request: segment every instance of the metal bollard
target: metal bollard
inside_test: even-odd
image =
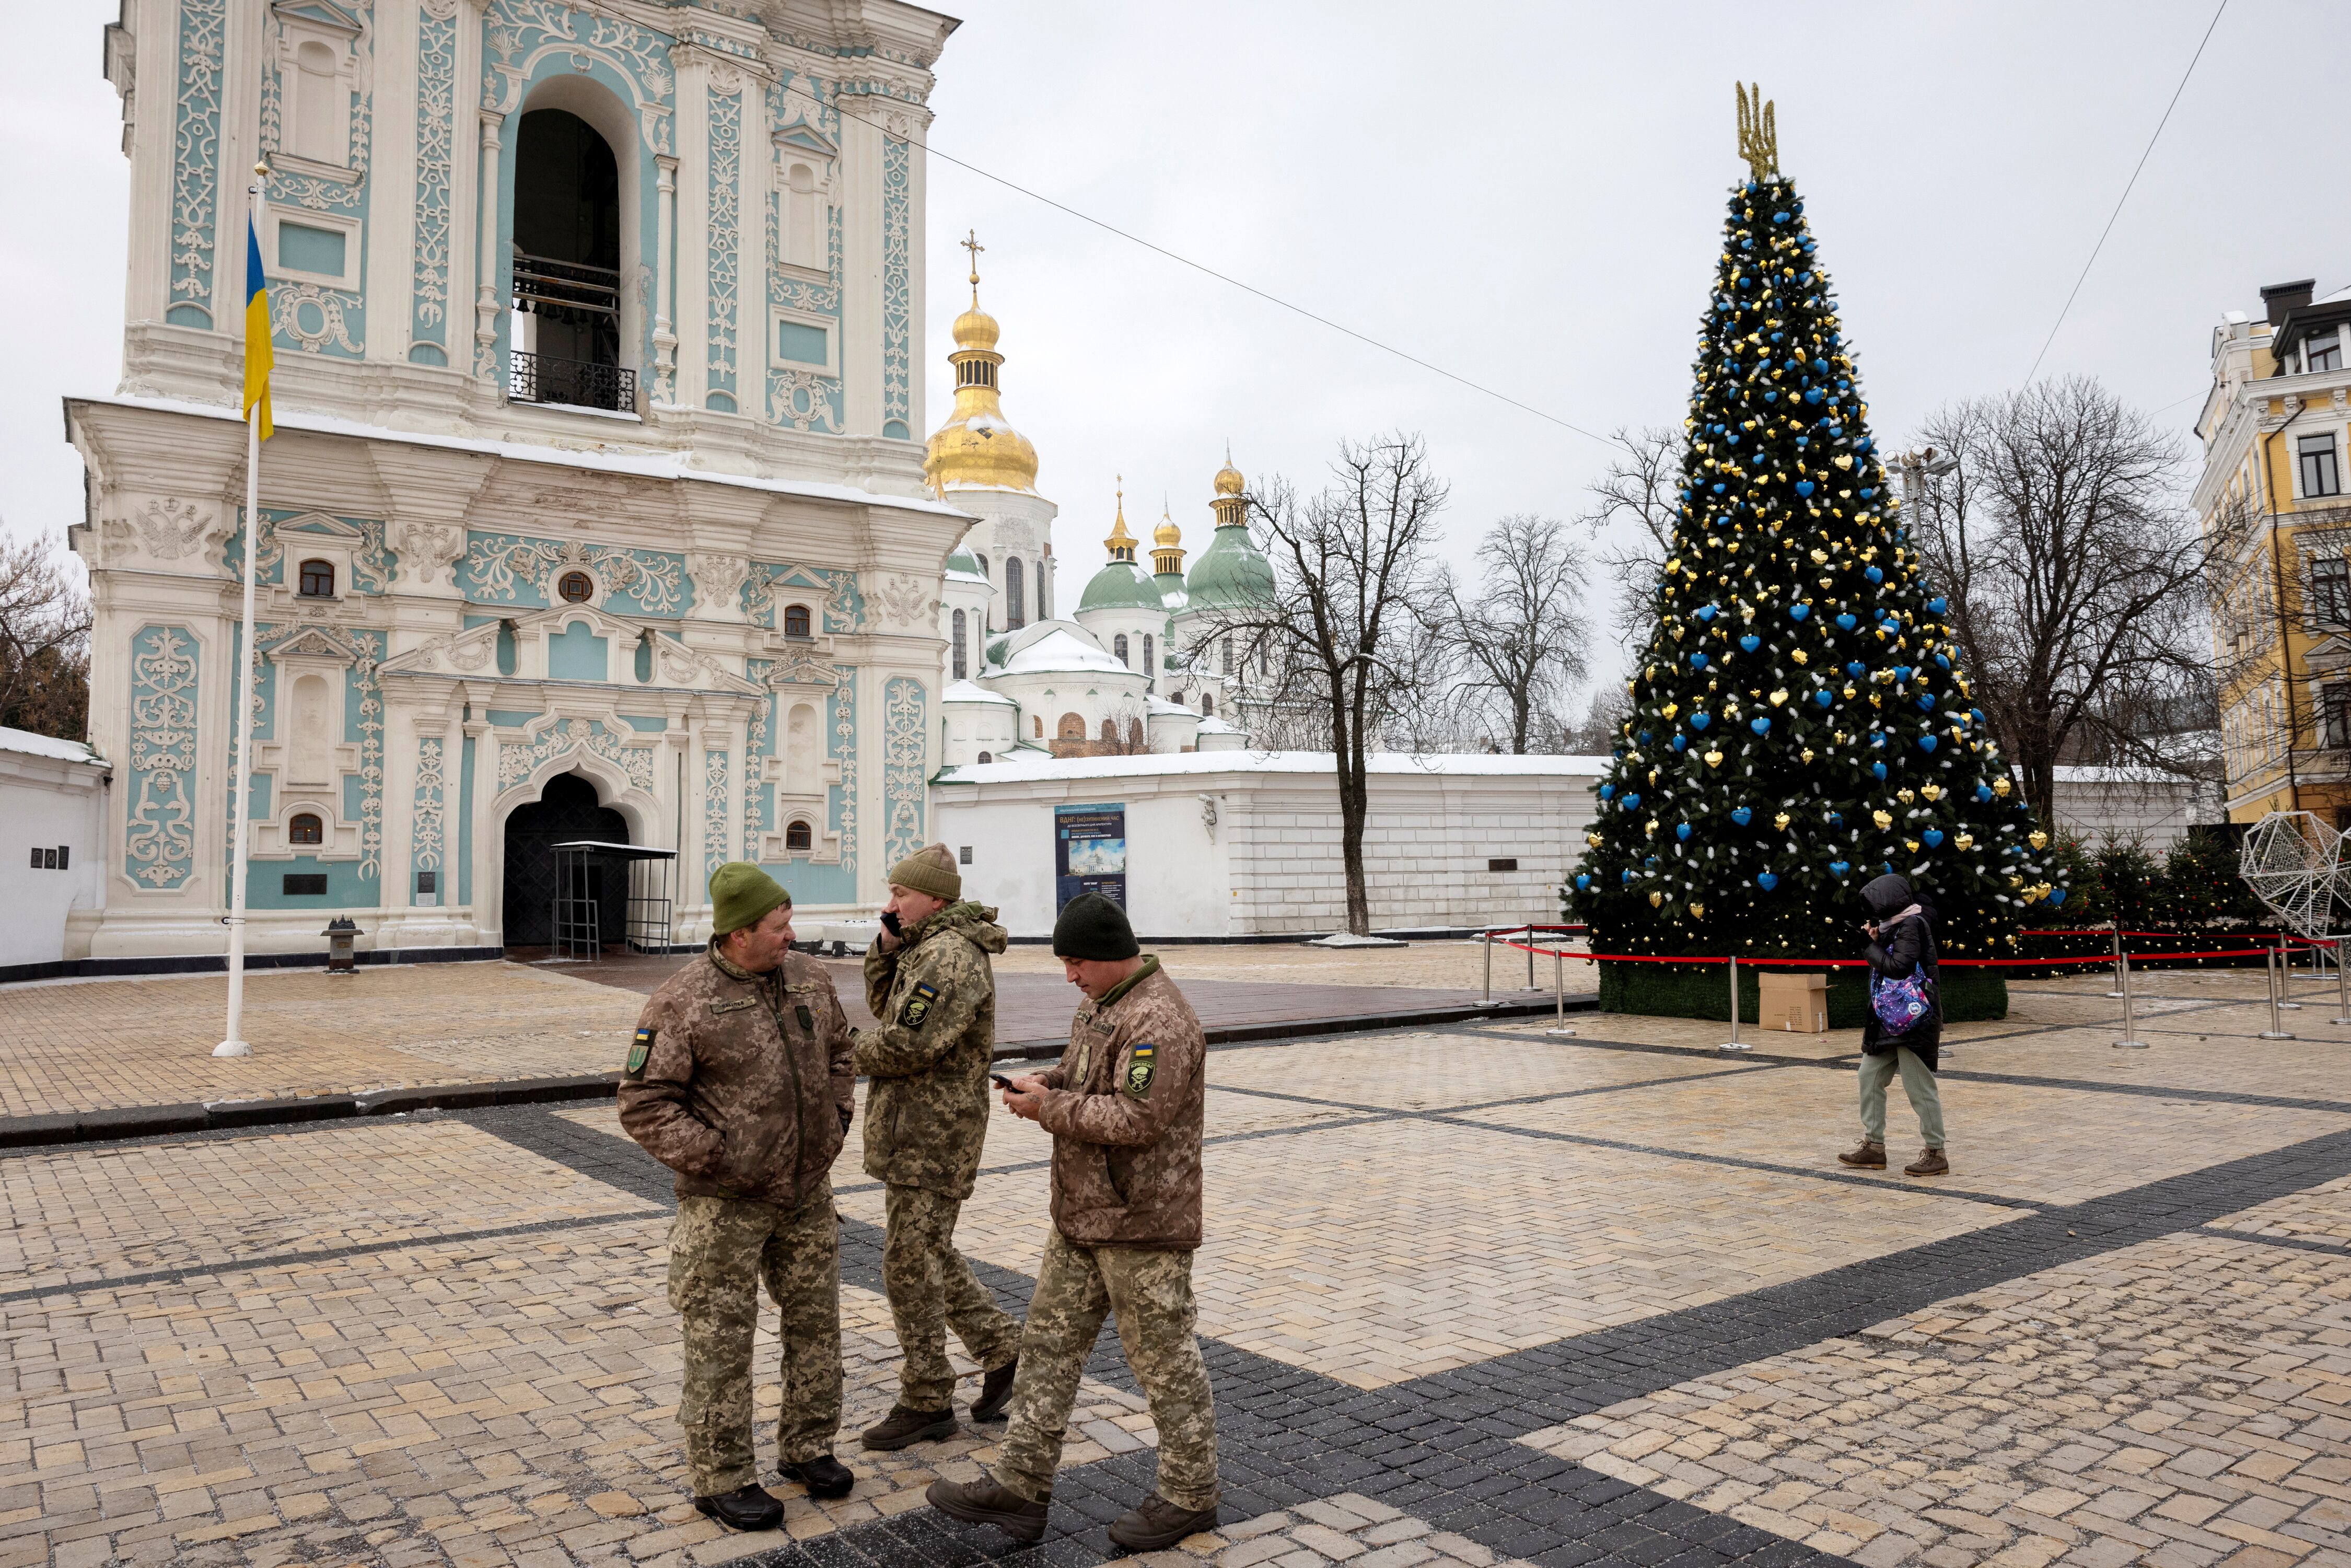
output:
[[[2126,949],[2121,949],[2117,936],[2118,969],[2123,1012],[2122,1038],[2113,1042],[2115,1050],[2147,1050],[2147,1043],[2136,1039],[2134,1007],[2130,988],[2129,957]]]
[[[1492,1004],[1491,989],[1492,980],[1492,946],[1490,930],[1481,929],[1481,944],[1484,949],[1484,985],[1480,1006],[1489,1008]]]
[[[1555,1025],[1548,1033],[1555,1035],[1574,1036],[1577,1030],[1564,1025],[1564,1000],[1563,977],[1565,933],[1562,932],[1558,936],[1553,951],[1555,965]]]
[[[2116,977],[2117,988],[2105,993],[2108,998],[2126,998],[2128,987],[2123,977],[2125,958],[2118,917],[2113,920],[2112,952]],[[2129,1032],[2126,1025],[2126,1033]]]
[[[2278,979],[2279,1007],[2283,1010],[2301,1010],[2303,1004],[2291,999],[2291,963],[2292,950],[2284,935],[2281,932],[2278,941]]]
[[[1527,988],[1531,993],[1536,989],[1535,977],[1535,952],[1532,945],[1536,934],[1534,926],[1531,924],[1525,927],[1527,965]]]
[[[1730,1036],[1729,1040],[1719,1045],[1720,1051],[1747,1051],[1752,1048],[1739,1040],[1740,1009],[1737,960],[1733,955],[1728,960]]]
[[[2283,952],[2283,936],[2265,954],[2265,974],[2267,980],[2272,1028],[2256,1037],[2264,1040],[2291,1040],[2295,1038],[2293,1034],[2283,1030],[2280,1014],[2279,978],[2280,959]]]

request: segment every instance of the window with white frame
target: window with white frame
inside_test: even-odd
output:
[[[2319,624],[2338,626],[2351,624],[2351,559],[2337,557],[2313,561],[2311,570],[2312,598],[2312,619]]]
[[[2311,372],[2338,370],[2342,368],[2342,344],[2341,327],[2330,326],[2305,338],[2303,346],[2304,371]]]

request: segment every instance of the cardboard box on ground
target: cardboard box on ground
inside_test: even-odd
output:
[[[1758,1021],[1762,1029],[1790,1032],[1820,1033],[1825,1027],[1827,1009],[1826,995],[1828,980],[1826,974],[1801,974],[1766,969],[1759,977],[1760,1006]]]

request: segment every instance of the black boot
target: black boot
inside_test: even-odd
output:
[[[802,1483],[812,1499],[837,1499],[848,1495],[854,1485],[855,1475],[831,1454],[825,1454],[805,1461],[782,1463],[778,1469],[781,1479]]]
[[[958,1427],[951,1407],[941,1411],[921,1411],[896,1405],[883,1422],[865,1431],[861,1437],[862,1446],[870,1450],[895,1451],[920,1441],[942,1439],[953,1436]]]
[[[758,1483],[749,1483],[729,1493],[694,1499],[695,1509],[734,1530],[745,1531],[771,1531],[780,1527],[784,1512],[781,1503]]]
[[[1203,1511],[1188,1510],[1170,1502],[1153,1491],[1136,1507],[1111,1523],[1108,1532],[1113,1542],[1134,1552],[1152,1552],[1173,1546],[1189,1535],[1214,1529],[1218,1521],[1218,1509],[1215,1504]]]
[[[980,1396],[970,1407],[970,1416],[976,1422],[992,1422],[1004,1418],[1016,1378],[1019,1359],[1014,1360],[986,1373]]]

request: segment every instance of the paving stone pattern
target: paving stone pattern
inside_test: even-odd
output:
[[[2277,1057],[2304,1081],[2198,1065],[2214,1045],[2182,1032],[2107,1074],[2060,1071],[2107,1048],[2062,987],[2044,1024],[2023,998],[2002,1042],[1958,1042],[1961,1063],[2010,1049],[2019,1060],[1946,1075],[1957,1172],[1943,1184],[1842,1171],[1827,1156],[1850,1136],[1850,1034],[1725,1060],[1699,1025],[1609,1018],[1573,1040],[1511,1027],[1220,1049],[1210,1059],[1210,1239],[1198,1261],[1204,1344],[1219,1400],[1226,1522],[1152,1561],[1290,1568],[1868,1563],[2344,1568],[2342,1509],[2351,1491],[2351,1101],[2308,1054]],[[662,1297],[670,1179],[591,1106],[534,1106],[0,1155],[18,1279],[0,1283],[0,1568],[28,1563],[778,1563],[797,1568],[960,1568],[985,1559],[1079,1568],[1114,1554],[1103,1528],[1149,1485],[1154,1434],[1113,1333],[1096,1346],[1049,1538],[1033,1548],[950,1524],[919,1504],[929,1479],[977,1473],[994,1429],[883,1459],[842,1447],[862,1484],[843,1504],[819,1506],[785,1483],[786,1535],[727,1535],[684,1503],[674,1427],[677,1327]],[[1000,1118],[960,1239],[999,1299],[1023,1307],[1044,1218],[1043,1139]],[[880,1196],[847,1155],[840,1171],[852,1428],[887,1408],[897,1355],[879,1288]],[[2178,1015],[2219,1036],[2259,1024],[2244,993],[2217,988]],[[1969,1143],[2027,1143],[2072,1123],[2044,1173]]]

